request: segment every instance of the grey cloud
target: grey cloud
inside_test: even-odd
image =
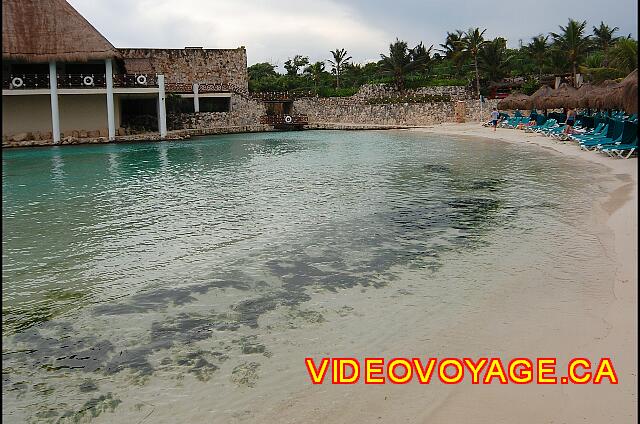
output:
[[[559,25],[564,25],[570,17],[587,21],[590,28],[601,21],[620,28],[620,35],[630,34],[637,39],[637,1],[627,0],[604,3],[600,0],[564,1],[539,0],[514,4],[495,1],[465,1],[461,0],[409,1],[353,0],[339,3],[332,0],[264,1],[258,0],[203,2],[197,0],[175,1],[71,0],[70,2],[115,45],[121,47],[156,47],[179,48],[188,45],[199,45],[211,48],[232,48],[243,45],[247,48],[249,64],[267,60],[281,65],[288,57],[301,53],[310,56],[312,60],[328,59],[328,51],[337,47],[347,48],[356,61],[378,58],[396,36],[413,44],[423,40],[428,45],[442,43],[447,31],[478,26],[487,29],[487,37],[504,36],[511,46],[517,46],[519,41],[528,42],[532,36],[557,30]],[[264,22],[259,19],[261,11],[265,12]],[[247,11],[256,11],[256,15],[248,16]],[[152,13],[161,6],[160,10],[167,13]],[[296,21],[303,23],[302,27],[296,26]],[[283,17],[279,28],[278,16]],[[310,11],[305,15],[306,5]]]

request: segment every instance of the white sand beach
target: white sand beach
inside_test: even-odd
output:
[[[575,337],[583,337],[583,344],[576,344],[572,338],[546,339],[537,346],[545,346],[548,352],[574,351],[577,356],[610,356],[614,358],[620,381],[619,386],[604,387],[592,386],[577,387],[565,386],[548,387],[534,386],[522,391],[496,386],[480,388],[461,386],[437,409],[429,414],[425,422],[465,422],[472,416],[471,422],[515,422],[509,418],[519,417],[518,422],[636,422],[637,418],[637,246],[637,204],[638,200],[637,171],[637,159],[615,159],[590,151],[581,150],[575,143],[562,143],[543,136],[518,130],[498,128],[496,132],[477,123],[445,124],[416,130],[441,134],[484,138],[511,143],[528,143],[558,154],[606,166],[619,180],[619,184],[611,189],[607,198],[597,200],[596,209],[612,232],[612,244],[606,243],[609,257],[617,264],[611,271],[610,291],[613,298],[607,308],[600,311],[597,316],[606,325],[607,331],[603,335],[587,325],[576,329]],[[512,340],[517,344],[519,335],[511,333]],[[593,304],[601,303],[602,299],[593,297]],[[518,307],[513,304],[513,314],[518,314]],[[584,309],[588,310],[593,306],[585,302]],[[582,266],[577,260],[576,267]]]
[[[381,422],[434,423],[614,423],[637,423],[637,159],[617,160],[592,152],[582,151],[575,145],[559,143],[543,136],[510,129],[499,129],[495,132],[476,123],[446,124],[408,130],[445,135],[468,137],[469,143],[478,142],[480,137],[501,142],[535,145],[552,153],[605,166],[617,181],[607,189],[608,197],[594,200],[594,226],[605,224],[599,232],[600,241],[612,266],[608,271],[610,280],[596,287],[585,287],[575,274],[567,277],[567,287],[563,289],[560,281],[539,281],[539,275],[514,273],[499,281],[480,299],[462,299],[442,294],[442,303],[463,304],[453,317],[445,306],[441,309],[443,323],[419,321],[414,312],[402,311],[375,297],[376,293],[368,294],[366,302],[377,305],[378,310],[367,313],[368,324],[389,325],[379,318],[394,314],[394,329],[380,329],[380,335],[347,323],[339,330],[352,335],[352,341],[337,341],[326,354],[361,353],[359,346],[376,346],[376,350],[363,352],[374,356],[421,355],[528,357],[557,357],[560,363],[574,357],[598,358],[610,357],[614,362],[619,380],[619,385],[535,385],[519,386],[498,384],[474,386],[470,384],[421,386],[372,385],[304,387],[288,400],[266,408],[247,421],[254,422],[360,423]],[[577,252],[567,252],[565,259],[575,262],[576,271],[585,266],[585,259]],[[331,339],[331,328],[307,335],[325,347],[324,337]],[[518,265],[517,253],[510,253],[503,258],[505,270]],[[455,271],[443,270],[444,278],[456,278]],[[355,294],[344,302],[360,304]]]

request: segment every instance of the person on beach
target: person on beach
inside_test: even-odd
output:
[[[516,129],[520,129],[522,130],[526,128],[527,127],[531,127],[536,125],[536,121],[535,119],[531,119],[526,123],[521,123],[517,125]]]
[[[576,119],[577,114],[575,109],[571,108],[569,108],[567,112],[567,117],[565,123],[565,129],[564,127],[563,133],[568,135],[572,133],[572,129]]]
[[[499,121],[500,115],[500,114],[497,109],[497,108],[494,107],[492,112],[491,113],[491,120],[494,131],[495,132]]]

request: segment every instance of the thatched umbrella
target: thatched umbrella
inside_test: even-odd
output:
[[[610,109],[619,107],[618,102],[618,96],[615,95],[616,90],[620,89],[620,84],[613,80],[605,80],[594,97],[594,107],[601,109]]]
[[[514,93],[499,101],[497,107],[500,109],[505,110],[526,109],[529,101],[529,96],[519,93]]]
[[[2,52],[3,60],[14,60],[32,62],[46,62],[50,61],[71,62],[85,62],[91,60],[101,60],[121,57],[120,52],[65,0],[2,0]]]
[[[563,82],[560,87],[552,92],[542,103],[543,107],[546,109],[553,109],[571,107],[569,106],[575,105],[576,99],[576,89],[569,85]]]
[[[585,83],[576,91],[577,103],[577,107],[589,108],[589,100],[595,93],[598,88],[589,83]]]
[[[549,86],[543,85],[534,93],[529,97],[529,107],[538,109],[542,109],[543,107],[542,103],[544,99],[550,95],[553,91]]]
[[[636,69],[628,75],[621,83],[622,87],[622,99],[621,103],[626,113],[631,114],[638,112],[638,69]]]

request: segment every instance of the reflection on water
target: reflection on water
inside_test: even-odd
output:
[[[3,151],[3,398],[8,403],[4,417],[12,421],[82,421],[116,410],[123,401],[117,391],[133,382],[143,386],[158,374],[186,375],[208,382],[230,357],[255,353],[270,361],[269,347],[260,343],[261,319],[275,311],[286,311],[286,318],[302,324],[324,322],[325,316],[304,306],[315,294],[359,286],[369,290],[402,283],[397,269],[411,269],[424,275],[426,285],[448,257],[473,270],[475,249],[491,246],[496,234],[540,232],[588,211],[593,194],[588,173],[563,160],[508,145],[467,142],[402,132],[308,132],[297,133],[247,134],[184,142],[41,148]],[[260,361],[238,365],[229,372],[234,383],[251,388],[256,382]],[[219,341],[218,350],[197,348],[202,341]]]

